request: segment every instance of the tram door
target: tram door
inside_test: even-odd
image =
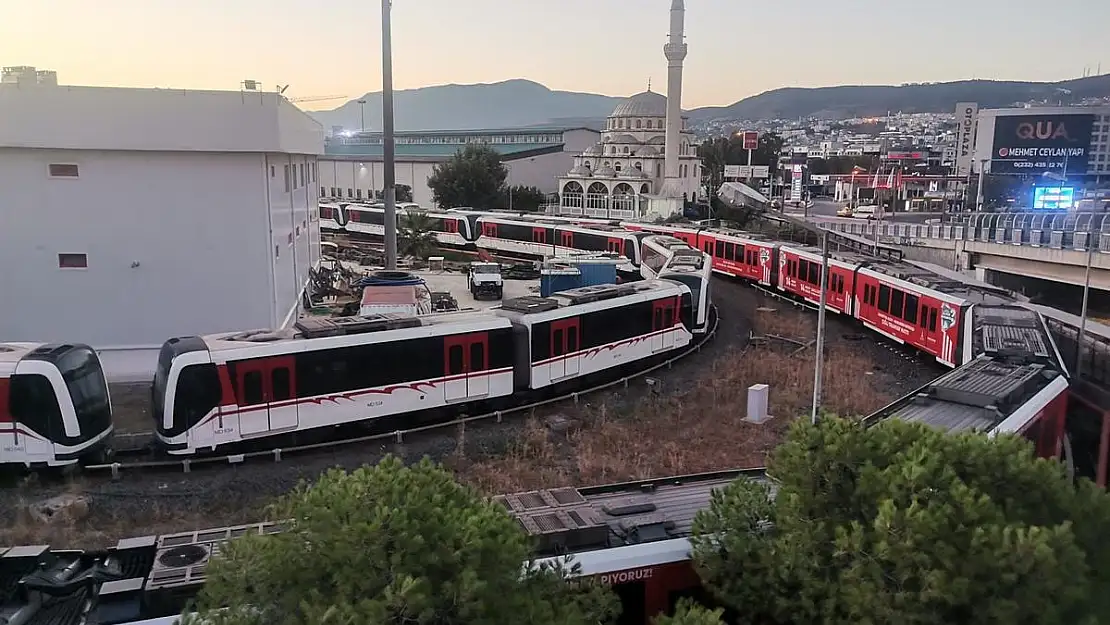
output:
[[[576,317],[551,322],[550,352],[553,359],[549,366],[549,379],[555,381],[565,378],[579,375],[580,368],[580,319]]]
[[[296,395],[294,358],[289,356],[242,361],[236,365],[237,387],[237,401],[239,408],[240,434],[244,436],[296,428],[298,424],[298,408],[295,401]]]
[[[444,337],[445,363],[444,399],[446,403],[452,403],[484,398],[489,395],[488,334],[484,332],[464,335]]]
[[[675,325],[676,315],[676,304],[674,299],[653,301],[652,328],[653,333],[651,343],[653,352],[663,351],[674,347],[674,333],[669,330]]]

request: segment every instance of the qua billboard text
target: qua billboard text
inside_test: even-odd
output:
[[[1038,175],[1047,172],[1062,174],[1084,174],[1087,170],[1094,115],[1086,114],[1061,114],[1057,115],[999,116],[995,119],[993,151],[990,172],[1002,174],[1027,174]]]

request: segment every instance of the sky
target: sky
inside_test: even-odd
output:
[[[686,0],[686,32],[689,49],[684,71],[683,108],[726,104],[778,87],[947,81],[974,78],[1050,81],[1080,77],[1086,67],[1110,73],[1110,42],[1104,34],[1110,19],[1110,0]],[[378,0],[15,0],[0,19],[0,65],[30,65],[57,71],[61,84],[212,89],[237,89],[242,79],[258,79],[267,90],[288,84],[288,98],[344,97],[301,104],[308,109],[333,108],[366,92],[381,90],[381,14]],[[661,51],[667,35],[670,0],[393,0],[392,23],[395,90],[447,83],[470,84],[526,77],[554,89],[623,96],[644,90],[650,78],[655,91],[665,92],[666,63]]]

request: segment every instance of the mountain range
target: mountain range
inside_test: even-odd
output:
[[[984,108],[1009,106],[1017,102],[1040,101],[1053,104],[1072,104],[1088,98],[1110,97],[1110,74],[1050,83],[978,80],[893,86],[841,86],[814,88],[781,88],[755,95],[727,106],[698,108],[686,111],[692,121],[793,119],[811,117],[838,119],[883,115],[889,112],[952,112],[959,101],[977,102]],[[533,81],[518,79],[488,84],[434,86],[394,91],[395,125],[397,130],[445,130],[582,125],[596,127],[623,98],[587,93],[553,90]],[[328,129],[335,125],[351,129],[362,127],[363,114],[366,129],[381,130],[382,94],[374,91],[334,109],[309,112]]]

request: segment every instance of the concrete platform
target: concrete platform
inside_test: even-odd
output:
[[[449,292],[455,297],[461,310],[483,310],[501,305],[503,300],[475,300],[470,293],[466,274],[457,272],[441,271],[425,271],[413,271],[415,275],[424,279],[430,291],[437,292]],[[515,280],[503,279],[503,298],[508,299],[539,294],[539,280]]]

